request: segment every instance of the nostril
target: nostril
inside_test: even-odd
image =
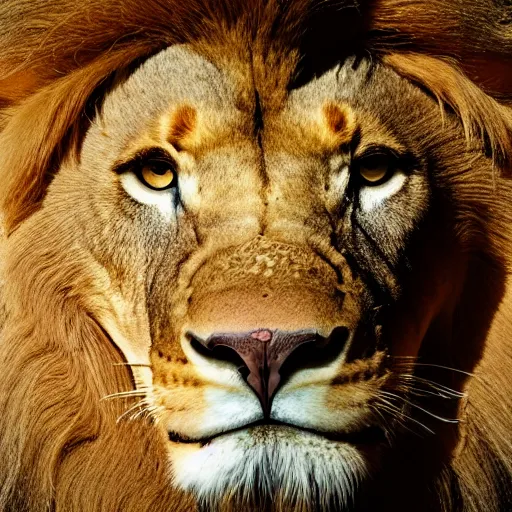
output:
[[[245,365],[242,359],[235,350],[229,347],[223,346],[216,346],[211,349],[211,353],[213,358],[219,361],[230,363],[236,366],[238,370],[245,368]]]
[[[349,335],[349,331],[347,327],[335,327],[327,338],[318,335],[310,341],[299,345],[285,360],[279,372],[283,380],[281,384],[294,373],[300,370],[306,369],[310,369],[327,366],[333,362],[341,355],[345,348]]]
[[[204,341],[200,338],[189,332],[185,333],[185,337],[190,344],[191,347],[198,353],[204,357],[211,357],[211,351],[206,345]]]
[[[244,376],[246,368],[243,360],[237,352],[232,348],[225,345],[220,345],[212,346],[209,344],[209,340],[204,340],[187,331],[186,336],[192,348],[203,357],[233,364],[240,372]]]

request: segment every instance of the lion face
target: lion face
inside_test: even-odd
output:
[[[85,136],[78,161],[65,161],[50,187],[41,211],[53,227],[52,237],[64,239],[67,253],[90,288],[87,306],[132,367],[139,394],[144,394],[140,407],[167,437],[170,477],[176,486],[189,491],[209,507],[261,504],[269,500],[288,509],[338,508],[350,502],[360,481],[370,476],[402,426],[428,430],[428,419],[413,420],[405,360],[415,357],[430,338],[442,343],[466,263],[454,233],[457,213],[446,208],[435,166],[441,161],[469,165],[462,129],[449,116],[442,126],[437,101],[383,65],[354,58],[299,87],[284,91],[278,102],[261,96],[243,70],[206,57],[196,48],[176,45],[156,54],[111,90]]]

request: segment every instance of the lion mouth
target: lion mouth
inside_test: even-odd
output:
[[[263,419],[239,427],[227,430],[208,436],[191,438],[172,431],[168,432],[168,440],[174,443],[189,444],[199,444],[201,447],[206,446],[217,439],[228,435],[246,431],[249,432],[257,430],[259,434],[269,431],[288,430],[297,434],[303,433],[317,436],[333,442],[344,443],[355,445],[363,445],[378,444],[386,441],[385,431],[380,427],[375,425],[367,426],[355,432],[346,432],[342,433],[321,431],[316,429],[300,427],[296,425],[275,420]]]

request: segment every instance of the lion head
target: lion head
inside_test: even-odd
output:
[[[82,6],[68,0],[8,2],[0,10],[2,132],[0,146],[5,234],[2,244],[1,433],[0,509],[7,511],[343,511],[348,510],[499,511],[511,506],[510,371],[511,297],[507,285],[510,245],[510,167],[512,116],[506,100],[511,92],[503,71],[510,63],[512,44],[505,34],[507,10],[479,1],[464,10],[446,2],[381,2],[337,5],[319,2],[167,2],[94,1]],[[484,55],[487,44],[501,42],[503,49]],[[484,13],[503,19],[499,28]]]

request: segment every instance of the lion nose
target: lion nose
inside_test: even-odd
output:
[[[205,340],[200,339],[192,333],[187,333],[193,348],[208,357],[236,364],[238,369],[248,384],[258,397],[265,415],[269,415],[273,398],[284,378],[297,371],[308,367],[323,366],[338,357],[343,350],[349,331],[344,327],[339,327],[334,329],[328,338],[320,336],[315,330],[286,331],[263,329],[240,333],[214,333]]]

